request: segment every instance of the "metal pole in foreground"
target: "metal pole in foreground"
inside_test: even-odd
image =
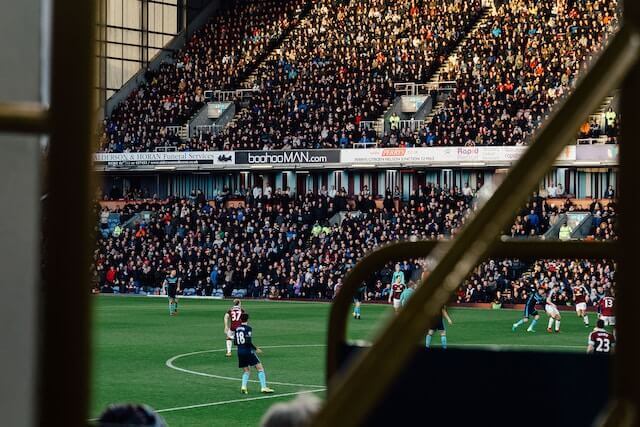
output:
[[[640,110],[637,105],[640,94],[640,65],[635,65],[624,80],[621,92],[621,109],[620,180],[620,193],[619,202],[621,215],[619,221],[622,250],[617,273],[616,315],[617,319],[617,344],[614,365],[613,385],[614,393],[610,411],[604,425],[609,426],[636,426],[640,424],[640,342],[638,338],[638,330],[640,322],[635,305],[640,299],[640,285],[637,274],[638,254],[637,248],[640,241],[640,230],[635,223],[635,213],[640,211],[640,187],[638,183],[637,167],[640,162],[640,147],[637,140],[640,133]],[[640,27],[640,1],[626,0],[623,8],[624,12],[623,19],[625,27],[636,29]]]
[[[95,74],[95,1],[53,0],[52,37],[51,104],[49,111],[50,137],[47,184],[48,191],[44,213],[43,235],[45,239],[41,315],[41,347],[39,365],[38,423],[42,426],[55,425],[77,426],[86,425],[88,404],[90,351],[89,346],[90,320],[88,283],[91,240],[90,236],[91,220],[89,213],[91,188],[90,161],[94,148]]]

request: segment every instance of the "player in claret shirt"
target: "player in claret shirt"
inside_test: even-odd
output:
[[[588,340],[588,344],[587,353],[608,353],[613,352],[615,344],[615,336],[604,329],[605,323],[602,319],[599,319],[596,326],[589,336]]]
[[[599,301],[598,308],[600,315],[600,319],[603,320],[605,326],[615,326],[615,298],[612,289],[606,293],[606,296]]]
[[[239,367],[243,369],[241,393],[248,394],[247,387],[252,366],[256,368],[261,386],[261,393],[272,393],[275,391],[267,386],[266,377],[263,366],[255,353],[261,353],[261,350],[252,343],[252,329],[247,323],[250,316],[246,313],[241,313],[241,325],[235,330],[235,340],[238,350],[238,357]]]
[[[589,327],[589,319],[587,313],[588,291],[586,287],[578,281],[573,289],[575,304],[576,313],[578,317],[582,317],[585,327]]]
[[[244,311],[241,307],[241,302],[238,298],[233,301],[233,306],[225,313],[224,320],[224,332],[226,336],[226,347],[227,351],[226,356],[229,357],[232,355],[231,351],[236,329],[241,325],[241,316]]]
[[[560,293],[559,287],[559,283],[553,283],[552,287],[549,291],[546,299],[545,310],[549,316],[549,320],[548,325],[547,332],[554,333],[552,328],[554,320],[555,322],[555,332],[558,333],[560,332],[560,326],[561,316],[559,311],[554,301],[556,295]]]
[[[398,277],[392,285],[391,293],[390,293],[388,302],[391,303],[393,302],[393,307],[396,313],[398,313],[401,307],[401,302],[400,297],[405,288],[405,286]]]

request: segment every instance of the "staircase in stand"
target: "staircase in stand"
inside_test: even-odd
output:
[[[428,84],[432,85],[436,87],[444,80],[440,77],[443,75],[448,75],[458,58],[462,57],[465,49],[469,41],[477,35],[479,31],[485,28],[490,17],[490,9],[485,8],[476,22],[471,29],[460,41],[452,53],[447,58],[433,75]],[[437,102],[425,119],[425,124],[429,124],[433,119],[442,109],[446,100],[447,96],[444,97],[438,96]]]

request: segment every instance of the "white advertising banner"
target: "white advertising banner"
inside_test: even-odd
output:
[[[215,169],[277,168],[282,167],[296,168],[323,167],[341,168],[414,166],[451,167],[507,167],[519,159],[526,150],[526,146],[513,146],[509,147],[434,147],[347,149],[274,151],[210,151],[120,153],[98,153],[94,155],[94,163],[96,167],[106,169],[137,169],[144,170],[165,165],[174,169]],[[557,159],[556,166],[616,166],[618,159],[618,145],[599,144],[597,145],[573,145],[565,147]]]
[[[358,164],[416,164],[449,163],[453,164],[470,162],[495,163],[511,163],[518,159],[528,147],[514,146],[512,147],[431,147],[397,148],[353,149],[342,150],[341,157],[341,163]],[[557,160],[562,161],[572,161],[576,159],[576,146],[567,146]]]
[[[235,152],[229,151],[186,151],[182,152],[150,152],[128,153],[96,153],[94,156],[95,165],[124,166],[149,165],[193,164],[226,165],[231,165],[235,164]]]

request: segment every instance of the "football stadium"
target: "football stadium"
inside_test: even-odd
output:
[[[640,150],[633,145],[640,124],[640,3],[629,0],[103,0],[91,1],[25,0],[8,4],[0,20],[5,61],[0,70],[0,179],[4,209],[0,210],[3,323],[1,424],[8,426],[230,426],[300,427],[417,425],[534,426],[640,426],[640,318],[634,314],[640,293],[635,273],[640,228],[632,224],[640,196],[634,164],[640,164]]]

